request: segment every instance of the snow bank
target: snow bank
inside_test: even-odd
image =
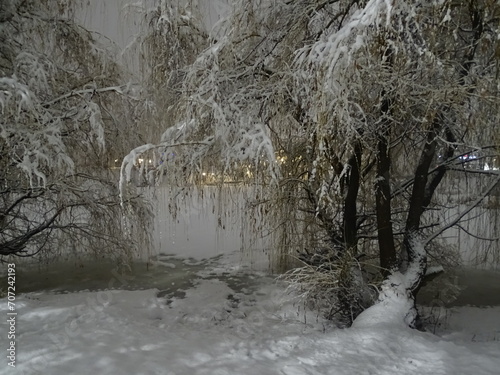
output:
[[[500,340],[486,338],[481,342],[469,339],[474,331],[484,332],[498,326],[498,308],[478,310],[460,309],[451,311],[459,318],[450,320],[454,332],[461,332],[470,323],[464,318],[473,317],[476,325],[468,328],[467,337],[443,330],[440,336],[409,329],[402,324],[388,325],[376,317],[387,315],[402,300],[389,297],[360,317],[352,329],[336,329],[312,313],[305,317],[290,299],[284,299],[285,287],[262,275],[239,278],[237,274],[216,277],[207,273],[194,286],[164,298],[157,298],[157,290],[127,291],[110,290],[64,294],[49,294],[33,293],[18,296],[17,349],[16,369],[0,365],[0,374],[24,374],[79,375],[94,374],[231,375],[261,374],[270,375],[368,374],[383,375],[406,374],[495,374],[500,366]],[[7,302],[5,298],[0,300],[0,309],[6,312]],[[1,332],[6,332],[6,319],[0,322]]]

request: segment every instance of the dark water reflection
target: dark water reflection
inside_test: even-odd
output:
[[[470,268],[458,268],[444,273],[433,280],[421,290],[418,296],[418,303],[425,305],[441,304],[448,307],[457,306],[466,306],[468,305],[481,307],[486,306],[500,306],[500,271],[485,270]]]
[[[138,261],[125,265],[106,260],[86,259],[58,261],[46,265],[30,266],[17,266],[16,281],[17,293],[43,292],[56,293],[67,293],[85,291],[96,291],[108,289],[138,290],[159,289],[158,297],[172,297],[181,298],[185,295],[184,291],[192,287],[200,279],[210,279],[215,278],[224,282],[233,290],[239,292],[246,292],[252,290],[265,279],[269,282],[274,282],[272,277],[257,276],[250,271],[245,269],[237,273],[221,272],[219,264],[220,256],[198,261],[194,259],[183,259],[167,254],[159,254],[147,262],[143,261]]]
[[[63,293],[86,291],[95,291],[109,289],[140,290],[147,289],[159,289],[159,297],[170,296],[182,297],[183,291],[193,286],[195,282],[201,278],[219,278],[235,291],[250,287],[263,275],[255,276],[251,272],[231,273],[209,273],[213,266],[217,266],[219,258],[216,257],[201,261],[190,259],[183,259],[167,254],[161,254],[148,261],[137,261],[127,265],[106,260],[86,259],[57,261],[47,265],[29,266],[17,265],[16,270],[16,293],[40,292]],[[460,306],[500,306],[500,272],[496,271],[467,268],[460,268],[441,274],[422,288],[418,296],[418,303],[423,305]]]
[[[115,289],[138,290],[156,288],[162,290],[169,290],[189,287],[196,277],[196,273],[205,268],[208,261],[195,261],[191,259],[181,259],[168,255],[162,255],[148,262],[144,261],[137,261],[129,264],[119,263],[108,260],[85,259],[57,261],[47,265],[33,266],[17,266],[16,282],[17,292],[22,293],[45,291],[59,293],[85,291],[95,291],[107,289]]]

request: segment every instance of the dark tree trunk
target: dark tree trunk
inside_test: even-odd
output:
[[[436,189],[439,185],[446,173],[447,169],[446,165],[440,165],[437,169],[432,176],[426,188],[424,197],[423,206],[424,208],[428,207],[430,203],[434,193]],[[448,145],[444,154],[444,160],[449,160],[453,157],[455,150],[455,146],[452,145],[456,142],[456,139],[449,127],[446,127],[445,131],[445,135]]]
[[[346,249],[355,251],[358,239],[357,236],[357,209],[356,205],[360,184],[360,172],[362,152],[362,147],[360,142],[356,141],[354,147],[353,155],[351,157],[348,162],[350,168],[347,180],[347,191],[344,203],[344,220],[343,224],[344,234],[344,240]]]
[[[375,188],[376,207],[377,229],[377,235],[379,247],[379,253],[380,265],[384,274],[388,274],[394,267],[396,263],[396,251],[392,224],[390,174],[391,161],[389,153],[389,131],[390,127],[386,119],[383,123],[378,135],[376,162],[377,166]],[[387,97],[382,100],[381,112],[384,117],[390,112],[390,101]]]
[[[375,189],[376,205],[377,233],[379,248],[380,265],[386,274],[396,265],[396,252],[393,233],[391,207],[390,170],[390,158],[388,154],[388,147],[386,135],[379,137],[377,148],[377,177]]]
[[[409,288],[414,302],[427,268],[427,257],[425,252],[415,247],[415,238],[418,237],[422,215],[430,202],[434,191],[444,175],[445,170],[438,171],[428,186],[429,169],[435,158],[437,142],[437,134],[442,125],[443,120],[441,116],[437,115],[434,119],[428,131],[422,151],[416,168],[413,186],[405,228],[403,242],[403,261],[401,265],[401,270],[408,273],[409,268],[413,271],[407,276],[412,278]],[[416,324],[418,326],[419,319],[418,314]]]
[[[402,269],[405,270],[409,264],[416,260],[418,256],[415,253],[410,243],[411,238],[414,234],[419,232],[421,219],[423,213],[430,200],[429,192],[426,192],[428,188],[427,184],[429,169],[433,160],[435,159],[436,145],[436,137],[441,121],[437,115],[428,131],[424,146],[421,153],[418,164],[416,169],[412,192],[409,204],[408,214],[405,227],[405,233],[403,241],[403,257]]]

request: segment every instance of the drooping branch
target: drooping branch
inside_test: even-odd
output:
[[[121,95],[125,92],[129,85],[127,84],[123,85],[110,87],[98,88],[92,88],[76,90],[73,90],[61,96],[41,104],[43,107],[48,108],[56,103],[70,98],[76,96],[81,96],[84,94],[95,93],[99,93],[112,92],[117,93]]]
[[[33,240],[34,237],[47,231],[55,221],[68,206],[63,206],[56,210],[54,214],[49,218],[42,223],[39,224],[34,228],[11,240],[0,243],[0,254],[5,256],[10,255],[17,255],[22,253],[29,242]]]
[[[462,211],[451,221],[442,226],[435,231],[428,237],[426,239],[424,243],[426,245],[436,238],[446,230],[453,227],[460,222],[463,217],[464,217],[475,208],[479,206],[482,201],[498,186],[500,185],[500,174],[497,172],[497,178],[481,193],[479,197],[469,204],[467,208]]]

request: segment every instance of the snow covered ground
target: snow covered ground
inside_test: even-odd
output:
[[[148,374],[185,375],[204,374],[216,375],[275,374],[289,375],[346,374],[434,374],[500,374],[500,307],[478,308],[471,307],[433,308],[436,319],[428,328],[436,333],[414,331],[399,325],[388,324],[340,330],[311,312],[305,313],[301,305],[285,292],[285,286],[260,273],[246,273],[239,266],[224,264],[225,257],[219,257],[218,261],[196,268],[189,283],[171,289],[119,290],[128,281],[116,272],[110,275],[107,290],[64,293],[46,292],[32,292],[18,295],[16,299],[16,368],[7,365],[8,341],[7,298],[0,299],[0,309],[5,317],[0,321],[3,358],[0,364],[0,374],[47,374],[56,375],[79,374]],[[177,263],[163,259],[164,264],[174,271]]]

